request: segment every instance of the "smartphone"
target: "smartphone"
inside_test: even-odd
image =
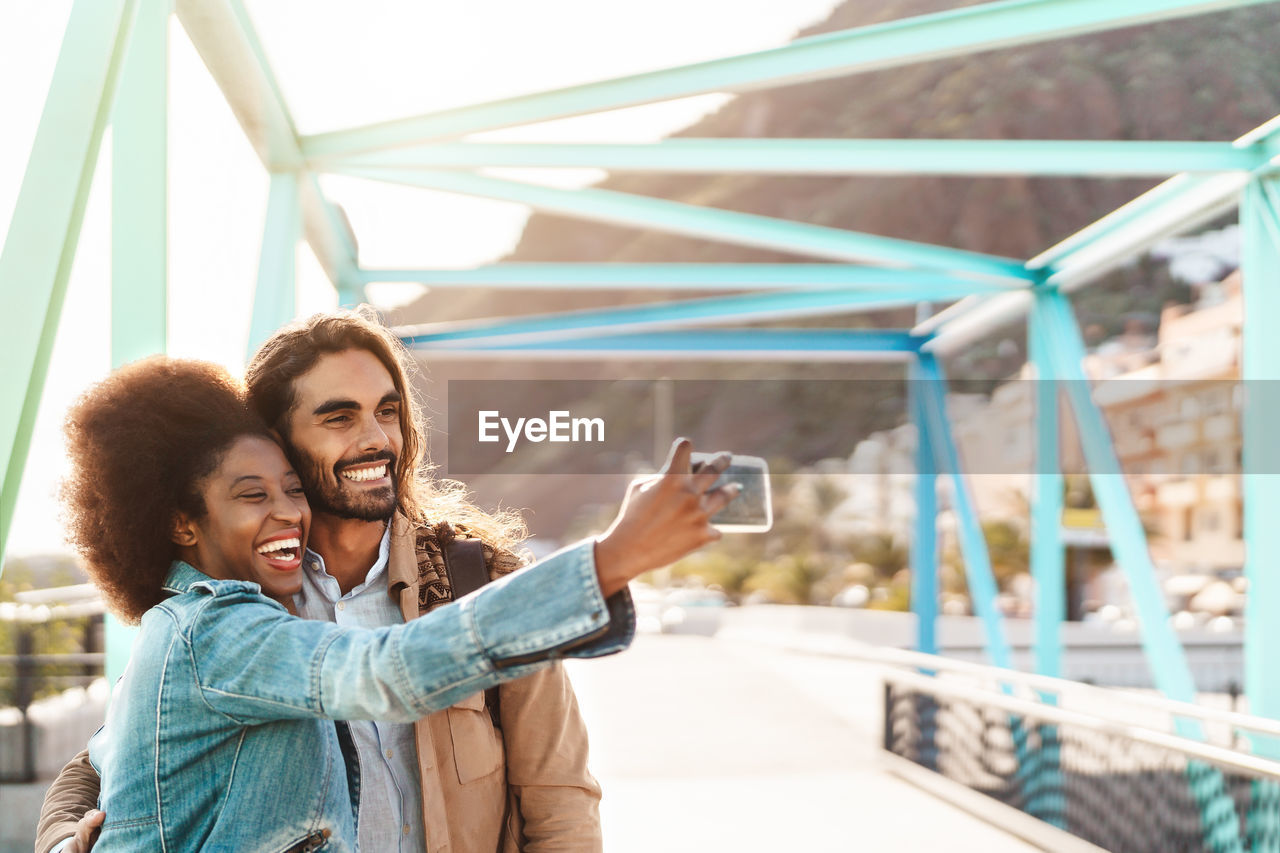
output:
[[[762,457],[731,455],[730,465],[711,487],[713,489],[735,482],[743,486],[741,493],[722,510],[711,518],[712,525],[723,532],[766,532],[772,528],[772,512],[769,475],[766,461]],[[708,464],[716,454],[695,452],[691,456],[692,469],[696,472],[702,464]]]

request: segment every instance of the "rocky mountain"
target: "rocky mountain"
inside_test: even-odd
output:
[[[1280,6],[1261,6],[741,95],[679,135],[685,137],[1225,140],[1235,138],[1280,112]],[[1061,178],[827,177],[617,174],[598,184],[607,189],[1021,258],[1030,257],[1143,192],[1157,181]],[[507,261],[750,262],[803,260],[791,255],[535,213]],[[751,440],[794,462],[847,454],[862,435],[902,418],[902,395],[874,397],[818,437],[793,428],[800,418],[823,423],[829,402],[817,382],[813,396],[796,389],[738,400],[727,394],[715,421],[760,423]],[[902,370],[884,365],[577,365],[438,362],[427,367],[437,380],[458,374],[489,377],[652,376],[763,378],[899,378]],[[520,314],[675,297],[655,291],[589,294],[450,289],[431,293],[397,313],[396,323]],[[1159,263],[1146,261],[1122,269],[1075,298],[1079,318],[1095,339],[1117,331],[1135,313],[1155,319],[1162,304],[1188,296]],[[797,35],[808,36],[967,5],[943,0],[849,0],[821,24]],[[1022,359],[1023,329],[1015,324],[949,364],[953,376],[996,379]],[[909,327],[913,312],[907,310],[816,318],[805,325]]]

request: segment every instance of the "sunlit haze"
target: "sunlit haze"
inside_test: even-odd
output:
[[[826,17],[838,0],[648,0],[644,3],[569,1],[428,4],[382,0],[354,4],[332,0],[248,0],[247,5],[301,134],[356,126],[466,104],[783,45],[800,29]],[[169,353],[210,360],[242,372],[267,193],[267,176],[176,19],[171,27],[169,310]],[[89,203],[9,542],[11,555],[62,550],[55,487],[65,468],[60,428],[68,404],[109,368],[110,136],[108,131]],[[521,206],[336,178],[322,178],[323,187],[349,214],[360,242],[362,264],[371,267],[463,267],[495,260],[514,246],[530,211]],[[71,5],[70,0],[45,0],[8,6],[0,46],[0,114],[7,118],[0,139],[0,225],[6,234]],[[728,95],[709,95],[475,136],[484,140],[649,142],[684,127],[724,103]],[[337,299],[308,248],[299,247],[298,313],[331,308]],[[599,179],[597,171],[493,170],[525,180],[577,186]],[[406,301],[421,290],[387,284],[370,290],[373,299],[384,304]]]

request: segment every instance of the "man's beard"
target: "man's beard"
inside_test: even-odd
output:
[[[312,511],[343,519],[366,521],[385,521],[391,517],[397,507],[396,482],[396,455],[387,451],[341,460],[333,466],[331,479],[321,464],[297,447],[292,447],[290,453]],[[356,491],[357,484],[348,482],[341,474],[343,468],[372,462],[387,461],[390,485],[376,489]]]

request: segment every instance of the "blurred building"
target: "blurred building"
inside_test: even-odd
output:
[[[1158,337],[1149,363],[1139,365],[1098,352],[1090,357],[1086,367],[1100,379],[1096,397],[1106,412],[1118,454],[1141,513],[1149,523],[1156,557],[1178,568],[1213,572],[1243,567],[1240,410],[1242,398],[1240,352],[1243,303],[1238,271],[1219,283],[1200,287],[1195,305],[1168,307],[1162,312]]]
[[[1094,393],[1112,431],[1117,455],[1149,532],[1156,562],[1174,572],[1229,572],[1243,567],[1244,551],[1241,526],[1240,334],[1243,310],[1239,272],[1220,282],[1198,286],[1195,303],[1164,308],[1156,334],[1145,317],[1127,318],[1124,334],[1099,344],[1085,361],[1086,372],[1095,379]],[[988,395],[950,394],[948,401],[957,447],[981,516],[1025,523],[1036,462],[1033,424],[1036,386],[1031,365],[1027,366]],[[916,431],[910,424],[873,434],[858,444],[843,470],[848,474],[848,498],[830,515],[829,524],[853,532],[885,531],[909,539],[914,515],[914,459]],[[1087,471],[1066,397],[1060,402],[1061,466],[1081,484]],[[1074,545],[1105,547],[1105,535],[1087,536],[1089,525],[1063,518],[1068,534],[1081,533]],[[948,477],[939,477],[943,531],[951,527]],[[1085,513],[1069,509],[1072,520]]]

